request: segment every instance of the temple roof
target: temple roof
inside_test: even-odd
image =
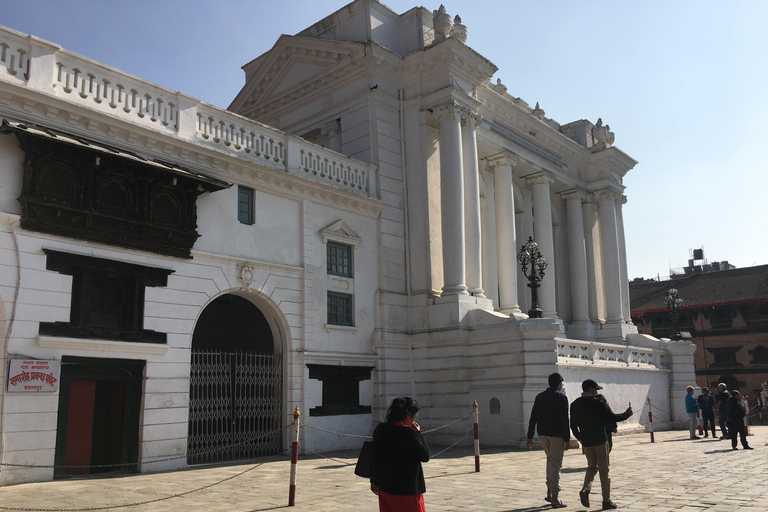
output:
[[[664,299],[669,288],[676,288],[683,301],[683,308],[750,302],[761,300],[768,300],[768,265],[743,268],[697,274],[665,281],[656,281],[636,283],[630,283],[630,303],[633,316],[648,312],[666,310]]]

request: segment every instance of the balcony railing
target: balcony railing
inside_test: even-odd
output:
[[[67,100],[80,106],[128,121],[156,131],[218,150],[246,161],[256,163],[360,196],[375,198],[375,166],[355,160],[249,119],[205,103],[179,92],[168,89],[63,49],[52,43],[0,26],[0,81],[22,83],[36,92]]]

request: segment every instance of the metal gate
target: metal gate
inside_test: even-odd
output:
[[[277,454],[281,451],[282,443],[281,416],[282,367],[280,354],[263,354],[245,351],[226,352],[217,350],[192,348],[191,355],[189,421],[187,459],[189,464],[197,464],[259,457]]]

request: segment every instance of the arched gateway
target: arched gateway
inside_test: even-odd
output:
[[[275,346],[275,338],[265,315],[250,300],[228,293],[216,299],[203,310],[193,333],[191,357],[189,420],[187,460],[189,464],[196,464],[250,458],[276,454],[281,451],[282,370],[281,353]]]

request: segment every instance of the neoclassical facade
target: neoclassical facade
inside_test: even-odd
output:
[[[0,248],[1,432],[0,483],[51,479],[86,472],[71,467],[113,463],[127,471],[155,471],[192,464],[278,454],[290,443],[286,432],[297,406],[303,415],[302,447],[315,451],[356,447],[359,441],[330,431],[366,436],[395,396],[414,395],[422,402],[421,422],[428,426],[444,425],[468,413],[475,399],[487,420],[488,444],[513,444],[521,439],[533,399],[554,370],[565,375],[569,397],[579,396],[581,380],[588,377],[603,383],[611,403],[631,402],[638,413],[647,396],[670,414],[657,427],[681,418],[685,385],[694,383],[692,345],[638,334],[630,315],[622,205],[626,200],[622,178],[637,162],[613,145],[615,136],[601,120],[558,123],[491,80],[498,68],[466,44],[469,29],[444,9],[415,8],[400,15],[374,0],[357,0],[294,36],[281,36],[273,48],[244,66],[246,84],[226,111],[9,29],[0,29],[0,176]],[[538,293],[543,319],[528,319],[531,298],[516,254],[531,237],[549,263]],[[453,442],[467,430],[461,422],[439,431],[433,442]],[[647,414],[635,414],[625,428],[643,428]]]

